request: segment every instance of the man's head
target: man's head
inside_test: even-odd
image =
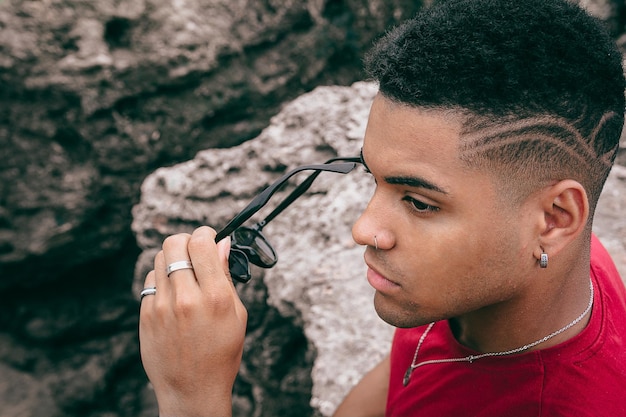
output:
[[[465,116],[459,155],[470,167],[491,169],[501,181],[501,188],[511,197],[522,199],[544,183],[565,178],[575,179],[585,187],[592,212],[616,154],[623,121],[624,99],[624,79],[621,64],[622,58],[614,43],[598,22],[578,7],[566,1],[526,0],[444,0],[387,34],[366,58],[366,69],[371,77],[379,82],[381,93],[390,100],[415,107],[457,110]]]
[[[616,152],[623,121],[624,85],[620,54],[597,22],[575,6],[560,0],[449,0],[440,2],[386,35],[366,58],[367,72],[380,83],[380,93],[373,102],[363,147],[363,158],[376,180],[377,188],[365,212],[352,228],[355,242],[368,246],[365,253],[369,282],[376,290],[375,305],[380,316],[394,326],[409,327],[444,318],[489,311],[492,317],[506,317],[543,300],[555,287],[588,279],[590,218]],[[544,250],[551,257],[548,270],[540,269],[538,259]]]

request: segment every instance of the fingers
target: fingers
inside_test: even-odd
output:
[[[153,286],[158,288],[159,299],[185,299],[191,297],[200,290],[206,293],[218,294],[227,288],[234,290],[228,267],[228,259],[230,252],[230,238],[226,238],[216,244],[214,239],[216,234],[214,230],[208,227],[200,227],[191,234],[183,233],[167,237],[163,243],[162,250],[155,256],[154,269],[146,279],[146,286]],[[174,269],[168,276],[168,268],[173,264],[179,264],[186,261],[191,261],[192,268]]]
[[[155,256],[154,265],[154,270],[150,272],[154,274],[154,285],[157,289],[157,294],[155,294],[155,298],[161,299],[165,299],[169,298],[171,291],[170,283],[167,276],[165,268],[166,268],[166,262],[164,256],[163,249]]]
[[[232,387],[240,365],[247,320],[247,312],[228,277],[228,258],[230,243],[226,239],[217,246],[215,242],[215,231],[207,227],[202,227],[190,234],[180,234],[169,237],[163,242],[163,248],[155,258],[155,269],[146,276],[145,286],[157,286],[157,294],[144,297],[141,308],[139,330],[141,355],[145,370],[154,388],[162,415],[229,415]],[[190,260],[194,268],[173,271],[168,278],[167,266],[173,263]]]
[[[230,239],[225,239],[221,241],[216,245],[214,240],[216,234],[214,230],[208,227],[200,227],[194,231],[189,242],[188,248],[189,254],[194,262],[194,266],[198,283],[203,290],[218,293],[227,289],[231,290],[233,286],[228,269],[228,255],[230,251]]]
[[[225,238],[217,243],[218,255],[222,262],[224,268],[225,266],[225,271],[228,271],[228,262],[230,254],[231,244],[231,239],[229,235]]]
[[[156,283],[155,272],[156,271],[152,270],[147,275],[144,282],[144,287],[142,291],[141,298],[141,306],[145,305],[144,304],[144,300],[146,297],[149,298],[154,298],[154,297],[156,293],[151,292],[146,295],[144,295],[144,293],[147,289],[156,288]],[[147,300],[145,300],[145,304],[146,303],[150,302]]]
[[[222,263],[222,268],[226,276],[231,283],[233,282],[232,279],[229,268],[229,261],[231,246],[231,239],[229,235],[225,238],[217,243],[218,256]]]
[[[157,275],[163,277],[164,284],[168,285],[171,290],[171,295],[176,298],[188,296],[198,289],[194,268],[185,268],[173,270],[168,274],[168,270],[170,266],[179,265],[187,261],[191,261],[192,266],[194,263],[188,252],[188,245],[192,235],[181,233],[181,234],[173,235],[166,238],[163,243],[163,265],[159,264]],[[157,282],[157,287],[160,283],[161,282]]]

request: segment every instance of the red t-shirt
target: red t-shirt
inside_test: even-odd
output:
[[[615,417],[626,416],[626,290],[612,259],[594,235],[591,244],[591,276],[595,293],[591,318],[586,328],[573,338],[550,348],[504,357],[486,357],[475,361],[424,365],[415,369],[406,388],[402,383],[404,374],[411,363],[419,339],[427,326],[396,330],[391,351],[391,368],[386,415],[396,417],[418,416],[423,417],[542,417],[553,416],[590,417]],[[418,362],[431,359],[466,357],[478,353],[458,344],[446,320],[435,323],[420,348]]]

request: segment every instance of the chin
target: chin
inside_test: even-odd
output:
[[[375,310],[380,318],[385,322],[397,328],[411,328],[421,326],[429,323],[435,321],[420,315],[415,311],[408,311],[395,306],[389,305],[389,303],[379,300],[375,296],[374,305]]]

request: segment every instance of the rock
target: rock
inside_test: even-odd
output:
[[[24,372],[20,372],[4,365],[0,364],[0,394],[0,404],[2,404],[2,413],[3,417],[57,416],[60,415],[59,411],[54,402],[52,394],[46,385],[29,374]]]
[[[103,0],[91,3],[79,0],[0,1],[0,142],[4,157],[0,169],[0,338],[13,340],[11,353],[0,348],[0,365],[14,369],[43,384],[42,405],[52,398],[50,413],[31,413],[51,416],[57,408],[63,416],[135,416],[152,406],[149,389],[135,389],[137,383],[144,387],[146,379],[138,358],[137,343],[121,343],[122,353],[106,342],[136,331],[137,301],[130,290],[138,249],[130,228],[132,206],[138,201],[142,179],[157,168],[190,159],[200,149],[234,146],[258,135],[283,103],[321,84],[349,84],[361,77],[361,55],[384,29],[414,13],[421,5],[420,1],[300,0],[255,2],[236,0]],[[266,313],[258,318],[259,324],[274,323],[275,332],[267,331],[268,338],[291,332],[292,323],[276,314]],[[268,359],[310,397],[310,372],[300,376],[281,370],[278,349]],[[0,403],[1,414],[15,404],[2,396]],[[294,361],[305,361],[306,345],[294,355]],[[38,398],[39,384],[24,399]],[[303,339],[295,337],[289,348],[300,345]],[[284,408],[293,403],[284,399]],[[37,406],[25,405],[27,411]]]
[[[241,293],[246,305],[253,299],[256,312],[250,316],[254,320],[266,300],[268,311],[288,319],[301,330],[308,344],[305,357],[315,356],[310,362],[301,363],[300,376],[311,365],[312,385],[311,405],[317,414],[329,416],[350,387],[388,351],[392,330],[375,315],[372,303],[373,292],[364,279],[365,269],[362,260],[362,250],[351,239],[350,226],[365,206],[372,191],[371,179],[359,171],[344,175],[323,173],[309,194],[301,198],[264,228],[264,233],[277,250],[279,261],[275,268],[258,272],[253,280],[260,290]],[[146,251],[138,265],[136,292],[140,287],[155,250],[166,235],[192,229],[201,223],[221,227],[257,193],[284,172],[298,165],[321,162],[336,155],[349,156],[358,154],[375,86],[367,83],[357,83],[349,87],[321,87],[289,103],[257,138],[235,148],[201,151],[193,160],[172,167],[159,169],[143,183],[141,201],[134,209],[133,227],[140,245]],[[626,267],[624,221],[621,214],[626,198],[622,166],[616,166],[605,189],[599,206],[595,229],[601,239],[614,254],[621,271]],[[245,356],[242,371],[247,383],[259,392],[277,375],[267,372],[260,377],[251,375]],[[246,349],[261,346],[271,352],[281,348],[283,342],[248,334]],[[263,415],[279,415],[273,410],[249,397],[247,403]],[[271,207],[276,205],[294,185],[272,197]],[[265,365],[254,354],[256,372]],[[271,208],[266,208],[256,217],[259,221]]]
[[[283,2],[258,2],[223,0],[132,0],[87,2],[76,0],[61,0],[52,2],[0,1],[0,115],[0,142],[7,157],[0,171],[0,290],[16,286],[33,287],[42,283],[63,279],[76,267],[107,257],[127,253],[130,235],[130,208],[137,200],[140,181],[157,167],[189,159],[200,149],[233,146],[256,136],[279,109],[281,104],[322,83],[346,84],[361,78],[361,54],[386,27],[418,11],[421,3],[398,0],[388,2],[295,0]]]

